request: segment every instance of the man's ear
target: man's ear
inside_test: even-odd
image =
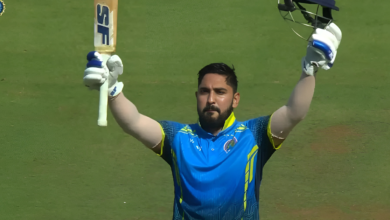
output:
[[[236,108],[238,106],[240,99],[240,93],[236,92],[233,97],[233,108]]]
[[[195,97],[197,98],[197,90],[195,93]]]

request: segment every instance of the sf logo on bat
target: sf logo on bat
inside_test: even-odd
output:
[[[101,40],[102,38],[102,44],[105,45],[109,46],[110,44],[110,12],[109,7],[103,5],[97,4],[97,32],[101,34],[102,35]]]

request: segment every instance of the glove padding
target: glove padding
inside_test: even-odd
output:
[[[311,37],[308,44],[307,48],[307,52],[306,56],[302,60],[302,68],[304,72],[308,75],[314,75],[318,70],[320,66],[323,70],[327,70],[331,68],[336,58],[338,48],[340,44],[342,37],[342,32],[336,24],[332,23],[325,29],[316,29],[314,33]]]
[[[108,95],[113,97],[119,94],[122,90],[124,86],[122,82],[117,82],[118,76],[123,74],[123,64],[119,56],[115,55],[111,56],[107,61],[105,65],[103,57],[99,52],[93,51],[87,54],[87,58],[88,62],[86,68],[84,72],[84,76],[83,80],[85,85],[91,89],[100,90],[100,86],[108,79]]]

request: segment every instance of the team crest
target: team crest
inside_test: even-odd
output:
[[[5,4],[3,0],[0,0],[0,16],[4,13],[5,9]]]
[[[224,145],[224,150],[227,154],[231,149],[232,148],[237,144],[237,140],[234,136],[233,139],[228,140]]]

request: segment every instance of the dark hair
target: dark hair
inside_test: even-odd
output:
[[[221,75],[226,76],[226,83],[233,88],[233,93],[236,93],[238,88],[238,83],[237,76],[236,76],[234,67],[233,64],[231,69],[228,65],[227,65],[223,63],[213,63],[206,66],[199,71],[198,76],[198,88],[201,83],[205,75],[209,73],[215,73]]]

